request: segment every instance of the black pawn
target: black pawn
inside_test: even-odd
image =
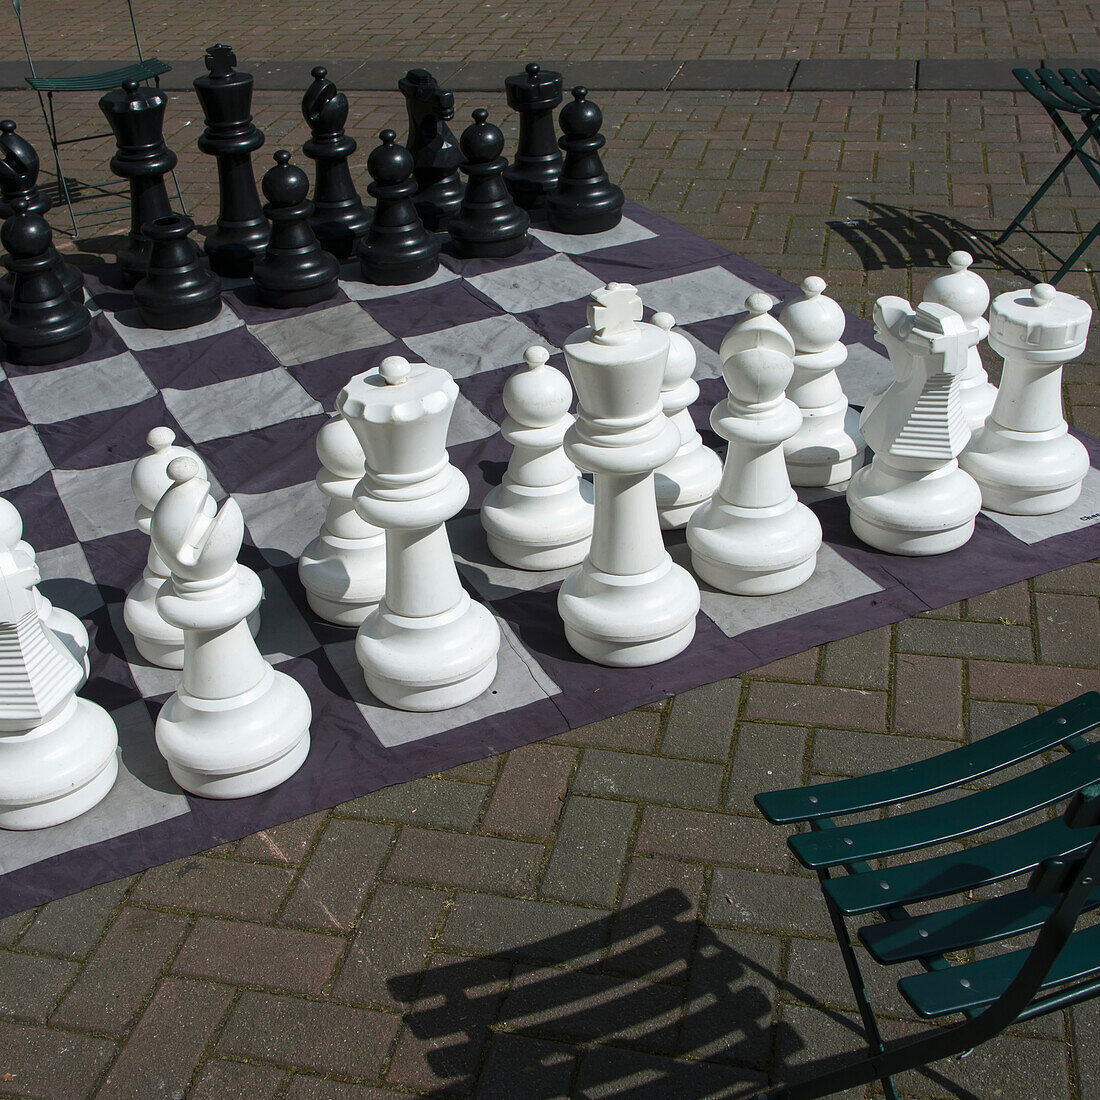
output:
[[[316,162],[316,179],[313,196],[314,212],[309,220],[322,247],[338,259],[346,259],[351,255],[355,242],[366,234],[372,217],[364,208],[353,183],[348,163],[350,157],[357,149],[357,142],[343,131],[349,110],[347,98],[327,76],[327,70],[319,65],[312,70],[313,82],[302,97],[302,112],[313,136],[303,144],[303,153]]]
[[[9,310],[0,315],[0,337],[6,346],[6,357],[11,363],[33,366],[48,365],[76,357],[88,348],[91,338],[91,316],[84,304],[75,304],[66,292],[56,272],[51,229],[42,215],[28,212],[25,198],[14,201],[15,213],[0,227],[0,242],[7,251],[2,260],[14,278]]]
[[[120,88],[109,91],[99,101],[99,107],[109,122],[116,139],[117,151],[110,161],[110,167],[115,174],[129,181],[131,205],[131,227],[126,246],[117,253],[125,282],[132,287],[145,274],[152,243],[142,230],[146,223],[172,214],[163,177],[177,164],[177,158],[164,141],[163,128],[167,96],[157,88],[143,87],[135,82],[128,82]]]
[[[182,329],[208,322],[217,316],[221,307],[221,282],[188,234],[194,229],[194,223],[189,217],[173,214],[153,221],[145,226],[145,232],[153,242],[147,274],[134,286],[134,295],[143,321],[150,327],[160,329]]]
[[[0,125],[0,216],[9,217],[13,212],[13,205],[18,199],[26,202],[26,212],[44,215],[51,207],[50,201],[38,188],[39,157],[33,146],[16,133],[16,123],[11,120],[1,120]],[[66,291],[76,304],[84,304],[83,273],[74,266],[63,261],[54,249],[57,259],[57,272]],[[11,300],[12,277],[7,275],[0,279],[0,304]]]
[[[252,272],[253,261],[264,254],[271,228],[263,213],[251,165],[251,154],[264,145],[264,134],[253,124],[251,112],[253,76],[235,71],[236,57],[231,47],[219,44],[207,49],[204,61],[209,73],[194,79],[193,84],[204,113],[205,128],[197,142],[199,150],[216,158],[219,181],[220,207],[215,230],[206,236],[204,247],[215,272],[222,276],[247,278]]]
[[[439,239],[425,229],[412,200],[417,184],[412,177],[413,159],[407,150],[396,143],[396,132],[387,129],[378,134],[381,142],[369,155],[367,166],[373,181],[367,188],[376,201],[373,223],[368,235],[356,247],[365,279],[377,285],[406,285],[429,279],[438,269]]]
[[[449,230],[455,250],[462,257],[503,257],[515,254],[525,246],[530,219],[528,214],[517,207],[504,181],[502,174],[508,162],[501,154],[505,138],[499,128],[487,121],[488,112],[480,107],[473,112],[473,123],[464,130],[460,142],[465,159],[461,167],[468,175],[467,187],[459,214],[451,220]]]
[[[336,258],[321,247],[309,221],[314,205],[308,200],[309,180],[305,172],[289,163],[291,154],[286,150],[278,150],[274,155],[275,165],[263,177],[262,188],[268,202],[262,210],[272,224],[271,237],[264,256],[253,263],[253,276],[260,299],[266,305],[276,308],[299,308],[326,300],[336,293],[339,268]]]
[[[578,85],[572,91],[574,102],[567,104],[560,113],[559,121],[563,134],[559,144],[566,154],[557,188],[547,199],[548,219],[551,229],[566,234],[587,234],[608,231],[621,221],[624,197],[620,188],[610,182],[599,153],[606,140],[600,132],[603,117],[598,105],[586,101],[587,89]]]
[[[511,108],[519,113],[520,125],[518,145],[513,163],[504,171],[504,179],[517,204],[527,210],[545,205],[546,198],[556,187],[562,166],[562,154],[558,146],[552,111],[562,101],[562,75],[558,72],[543,69],[536,63],[529,63],[523,73],[507,77],[505,81],[507,101]]]
[[[461,156],[457,140],[447,124],[454,116],[454,98],[451,92],[443,89],[429,72],[423,69],[412,69],[398,82],[399,90],[405,96],[409,123],[408,151],[413,157],[413,175],[419,187],[413,201],[424,225],[431,231],[444,231],[449,221],[460,209],[464,190],[459,171]]]

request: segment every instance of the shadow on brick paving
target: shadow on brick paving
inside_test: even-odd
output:
[[[451,962],[390,978],[387,983],[396,1000],[410,1005],[404,1019],[441,1086],[421,1096],[450,1096],[460,1079],[481,1100],[520,1096],[533,1100],[571,1096],[666,1100],[670,1097],[750,1097],[766,1086],[769,1067],[777,1066],[771,1079],[784,1082],[818,1073],[850,1060],[863,1046],[863,1030],[848,1014],[820,1005],[812,995],[723,941],[719,932],[698,922],[686,895],[671,887],[619,911],[553,935],[459,962]],[[772,1006],[777,988],[792,999],[814,1005],[826,1022],[852,1035],[852,1042],[839,1054],[789,1067],[791,1056],[817,1045],[786,1022],[776,1022]],[[926,1067],[924,1076],[963,1100],[978,1100],[973,1093]]]
[[[832,219],[826,222],[828,228],[845,240],[855,251],[865,271],[912,268],[946,267],[948,254],[956,250],[965,250],[974,257],[976,268],[986,264],[1003,270],[1031,283],[1044,281],[1042,274],[1031,270],[995,243],[994,233],[977,228],[955,217],[936,211],[903,208],[893,204],[853,198],[854,202],[868,210],[867,218]]]

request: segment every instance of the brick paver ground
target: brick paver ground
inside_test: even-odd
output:
[[[0,922],[0,1095],[385,1100],[411,1096],[692,1098],[743,1095],[804,1063],[857,1045],[855,1015],[814,880],[793,869],[782,836],[754,813],[753,792],[825,775],[847,775],[917,759],[981,736],[1100,683],[1096,638],[1100,568],[1094,561],[842,641],[512,753],[388,790]],[[882,292],[915,296],[951,248],[1004,223],[1060,152],[1046,116],[1022,94],[630,92],[605,95],[611,169],[630,196],[792,279],[822,272],[840,303],[863,316]],[[1096,43],[1088,4],[958,5],[821,3],[526,8],[504,20],[501,4],[452,5],[450,22],[348,4],[239,6],[204,5],[159,51],[186,53],[244,18],[261,25],[266,56],[300,57],[303,31],[321,10],[341,56],[399,54],[414,38],[419,55],[507,56],[613,36],[616,54],[675,57],[735,51],[764,58],[792,52],[856,56],[1082,51]],[[1100,1008],[1092,1006],[1020,1027],[969,1058],[900,1079],[906,1096],[1100,1098]],[[171,107],[169,130],[186,196],[200,224],[216,214],[213,165],[193,147],[201,121],[187,93]],[[1091,182],[1076,180],[1048,196],[1040,217],[1063,244],[1100,215]],[[1096,336],[1087,354],[1065,370],[1067,412],[1078,427],[1100,435]],[[259,90],[254,107],[271,151],[304,140],[297,93]],[[365,93],[351,97],[359,181],[372,133],[404,119],[397,95]],[[996,291],[1050,271],[1037,248],[1026,237],[979,266]],[[0,112],[40,142],[33,98],[0,92]],[[121,224],[104,222],[79,244],[83,262],[96,263]],[[79,56],[80,13],[102,7],[75,3],[55,56]],[[82,148],[73,174],[102,179],[109,143]],[[910,1024],[893,988],[874,972],[875,992],[901,1034]],[[1095,278],[1076,271],[1061,286],[1097,302]],[[458,96],[460,119],[482,102],[503,116],[502,96]],[[140,5],[146,27],[179,19],[161,2]],[[99,124],[92,96],[73,125]]]

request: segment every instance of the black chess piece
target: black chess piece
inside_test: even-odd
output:
[[[265,305],[275,308],[300,308],[328,299],[336,293],[339,268],[337,259],[321,247],[309,221],[314,205],[308,200],[309,180],[305,172],[289,163],[291,155],[288,150],[278,150],[274,155],[275,165],[263,176],[262,187],[268,202],[263,209],[272,226],[271,237],[264,256],[253,262],[253,277],[260,298]]]
[[[462,257],[505,257],[519,252],[526,244],[530,219],[528,214],[517,207],[502,177],[508,162],[501,154],[505,138],[499,128],[488,122],[488,112],[481,108],[472,111],[473,123],[464,130],[459,143],[465,158],[461,169],[468,174],[468,181],[460,212],[450,221],[449,230],[455,251]]]
[[[455,136],[447,124],[454,116],[454,98],[451,92],[443,89],[429,72],[423,69],[412,69],[397,83],[406,100],[409,124],[408,152],[413,156],[413,174],[418,186],[414,204],[426,228],[434,232],[444,231],[449,221],[460,209],[464,190],[459,172],[462,157]]]
[[[76,357],[88,348],[91,338],[91,316],[86,306],[72,302],[56,272],[51,227],[40,214],[29,212],[27,199],[21,198],[13,200],[14,213],[0,227],[0,242],[7,251],[2,260],[14,278],[9,309],[0,315],[0,337],[6,346],[6,357],[11,363],[33,366],[49,365]]]
[[[562,154],[558,146],[552,110],[562,101],[562,75],[532,62],[526,65],[524,72],[507,77],[505,81],[507,101],[511,108],[519,113],[520,125],[518,144],[513,162],[504,172],[504,179],[517,204],[528,211],[544,205],[546,198],[556,187],[562,166]]]
[[[349,110],[347,98],[327,76],[327,70],[321,65],[312,70],[313,81],[302,98],[302,112],[313,136],[303,144],[303,152],[316,162],[316,179],[313,197],[314,210],[310,222],[321,246],[339,260],[347,259],[351,255],[354,245],[369,229],[371,214],[364,208],[351,176],[348,161],[357,148],[357,142],[343,131]]]
[[[164,142],[163,129],[167,96],[158,88],[144,87],[135,82],[127,82],[121,88],[108,91],[99,101],[99,107],[109,122],[116,139],[117,151],[110,161],[110,167],[115,174],[129,181],[131,205],[131,225],[127,243],[117,254],[124,280],[131,287],[145,275],[152,241],[144,235],[143,228],[150,221],[172,214],[163,177],[176,166],[177,158]]]
[[[7,217],[12,215],[14,202],[21,199],[26,202],[26,212],[44,215],[51,207],[50,199],[38,189],[39,156],[33,146],[16,132],[16,122],[3,119],[0,123],[0,216]],[[84,281],[82,272],[73,265],[63,261],[54,249],[54,254],[57,258],[57,272],[66,291],[76,304],[84,304]],[[0,304],[10,300],[13,280],[9,274],[0,279]]]
[[[147,274],[134,286],[134,294],[143,322],[153,328],[171,330],[191,327],[213,320],[221,310],[221,280],[210,268],[206,258],[189,236],[195,224],[188,216],[173,214],[153,221],[144,227],[145,234],[153,241]]]
[[[270,226],[263,214],[251,164],[251,154],[264,145],[264,133],[253,124],[251,110],[253,76],[235,71],[236,57],[231,47],[218,44],[207,49],[204,61],[209,73],[195,78],[193,84],[204,114],[205,129],[197,141],[199,150],[216,158],[219,179],[220,207],[215,230],[206,237],[204,247],[215,272],[224,277],[247,278],[252,272],[253,260],[262,256],[270,235]]]
[[[413,159],[409,151],[396,143],[396,132],[388,129],[378,134],[381,142],[369,155],[367,166],[373,181],[367,189],[376,200],[374,218],[369,234],[358,243],[357,250],[363,274],[369,282],[379,285],[405,285],[429,279],[438,269],[439,238],[425,229],[412,200],[417,184],[412,177]]]
[[[563,108],[558,118],[563,134],[558,144],[566,153],[557,188],[547,199],[548,221],[552,230],[570,234],[588,234],[606,231],[615,227],[621,220],[624,197],[620,188],[609,181],[599,153],[606,141],[600,131],[603,119],[602,113],[597,105],[586,100],[587,89],[582,86],[572,88],[574,100]]]

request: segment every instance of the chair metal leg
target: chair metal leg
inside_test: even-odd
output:
[[[57,176],[59,183],[59,192],[64,198],[73,227],[74,239],[80,239],[76,217],[60,157],[53,103],[53,93],[48,91],[47,96],[49,105],[48,109],[40,91],[37,92],[44,121],[54,157]]]

